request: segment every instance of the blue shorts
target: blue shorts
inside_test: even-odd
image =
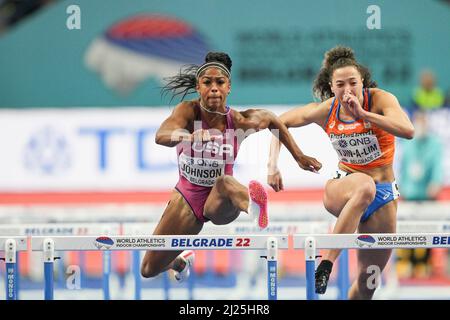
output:
[[[386,204],[398,198],[400,194],[398,188],[396,181],[389,183],[376,183],[376,193],[375,198],[365,211],[360,220],[360,222],[364,222],[368,220],[371,215],[380,208]],[[350,173],[341,170],[337,170],[333,178],[338,179],[346,176],[350,174]]]

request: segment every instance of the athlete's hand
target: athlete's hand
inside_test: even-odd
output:
[[[284,190],[284,188],[281,174],[279,170],[278,169],[274,169],[274,170],[269,171],[267,180],[268,184],[272,187],[274,191],[278,192],[279,191]]]
[[[363,119],[365,118],[366,112],[362,107],[360,103],[358,98],[350,91],[348,91],[344,93],[343,100],[343,105],[347,112],[349,112],[355,119],[359,119],[359,118]]]
[[[304,155],[303,154],[297,162],[300,167],[304,170],[309,171],[316,173],[321,169],[322,165],[319,161],[314,158]]]

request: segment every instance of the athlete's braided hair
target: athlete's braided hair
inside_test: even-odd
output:
[[[197,92],[195,90],[197,82],[197,78],[196,73],[202,66],[194,65],[187,65],[181,69],[178,75],[172,77],[166,78],[167,84],[162,88],[161,93],[163,95],[172,94],[171,101],[178,95],[182,95],[181,100],[185,98],[186,95]],[[221,52],[210,52],[206,55],[204,64],[212,62],[216,62],[222,64],[231,74],[232,61],[228,54]],[[199,75],[200,77],[207,69],[201,71]]]

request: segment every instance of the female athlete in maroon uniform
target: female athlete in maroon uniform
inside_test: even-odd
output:
[[[239,149],[239,145],[246,136],[263,129],[274,129],[273,133],[278,134],[281,141],[287,148],[302,169],[312,171],[318,171],[322,166],[318,161],[303,154],[286,128],[273,113],[262,109],[251,109],[240,112],[230,108],[226,101],[231,88],[231,60],[226,53],[208,53],[203,65],[189,69],[173,78],[166,87],[166,91],[173,91],[175,96],[180,93],[199,92],[199,99],[182,102],[176,106],[171,116],[163,122],[156,135],[156,143],[170,147],[177,146],[177,152],[180,178],[159,223],[154,232],[155,235],[179,235],[198,234],[207,220],[219,225],[230,223],[238,217],[242,210],[255,217],[260,228],[265,228],[268,224],[266,191],[260,183],[254,180],[250,182],[248,188],[232,177],[234,161]],[[147,251],[142,264],[141,272],[144,277],[153,277],[166,270],[171,269],[175,270],[175,278],[180,281],[184,280],[188,275],[194,256],[193,251],[186,251],[180,254],[180,251]]]

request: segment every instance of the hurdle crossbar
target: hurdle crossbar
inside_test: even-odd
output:
[[[316,249],[384,249],[407,248],[443,248],[450,247],[450,233],[378,233],[376,234],[321,234],[299,235],[294,235],[294,249],[305,249],[307,238],[314,237]]]
[[[263,230],[259,230],[258,226],[253,222],[249,222],[245,221],[224,225],[205,224],[199,236],[223,234],[234,235],[256,234],[263,235],[287,235],[297,233],[328,233],[330,230],[330,223],[325,221],[277,222],[271,222],[269,226]],[[157,224],[153,222],[127,222],[121,224],[122,228],[123,234],[128,235],[134,235],[147,234],[155,229]],[[135,292],[134,297],[137,301],[141,299],[141,290],[140,255],[140,251],[134,250],[132,253],[132,267],[135,286]],[[164,288],[166,300],[169,296],[169,284],[165,275],[164,280]],[[189,281],[189,295],[193,296],[192,290],[194,285]],[[274,281],[272,277],[272,282]]]
[[[162,251],[185,250],[189,249],[202,250],[267,250],[268,294],[268,300],[276,300],[277,296],[277,249],[288,249],[288,237],[281,235],[234,235],[196,236],[190,235],[168,236],[164,235],[150,236],[65,236],[45,237],[41,236],[32,238],[32,251],[44,251],[44,265],[45,291],[44,296],[46,300],[53,300],[53,263],[55,251],[101,251],[108,252],[114,250],[155,250]]]
[[[44,243],[46,239],[52,239],[54,242],[54,250],[59,251],[85,251],[108,250],[203,250],[251,250],[266,249],[268,235],[227,235],[205,236],[179,235],[180,236],[167,235],[117,236],[79,236],[75,237],[69,236],[64,236],[46,237],[40,236],[32,238],[32,251],[43,251]],[[275,236],[277,240],[279,249],[288,249],[288,236]]]
[[[409,248],[450,248],[450,233],[393,233],[387,234],[385,233],[381,234],[322,234],[300,235],[294,235],[294,249],[305,249],[306,277],[307,286],[306,287],[308,300],[318,299],[315,293],[315,258],[317,249],[386,249]]]
[[[88,235],[105,234],[119,234],[121,229],[121,223],[42,223],[40,224],[10,224],[0,226],[0,236],[7,236],[11,235],[18,236],[75,236]],[[109,282],[110,268],[107,267],[111,264],[111,256],[109,252],[103,251],[103,267],[104,265],[102,284],[105,299],[108,300],[109,295]],[[16,294],[18,297],[19,291],[19,286],[16,286]],[[63,265],[63,261],[60,259],[60,269],[62,270]],[[64,273],[62,272],[61,273],[60,280]]]

